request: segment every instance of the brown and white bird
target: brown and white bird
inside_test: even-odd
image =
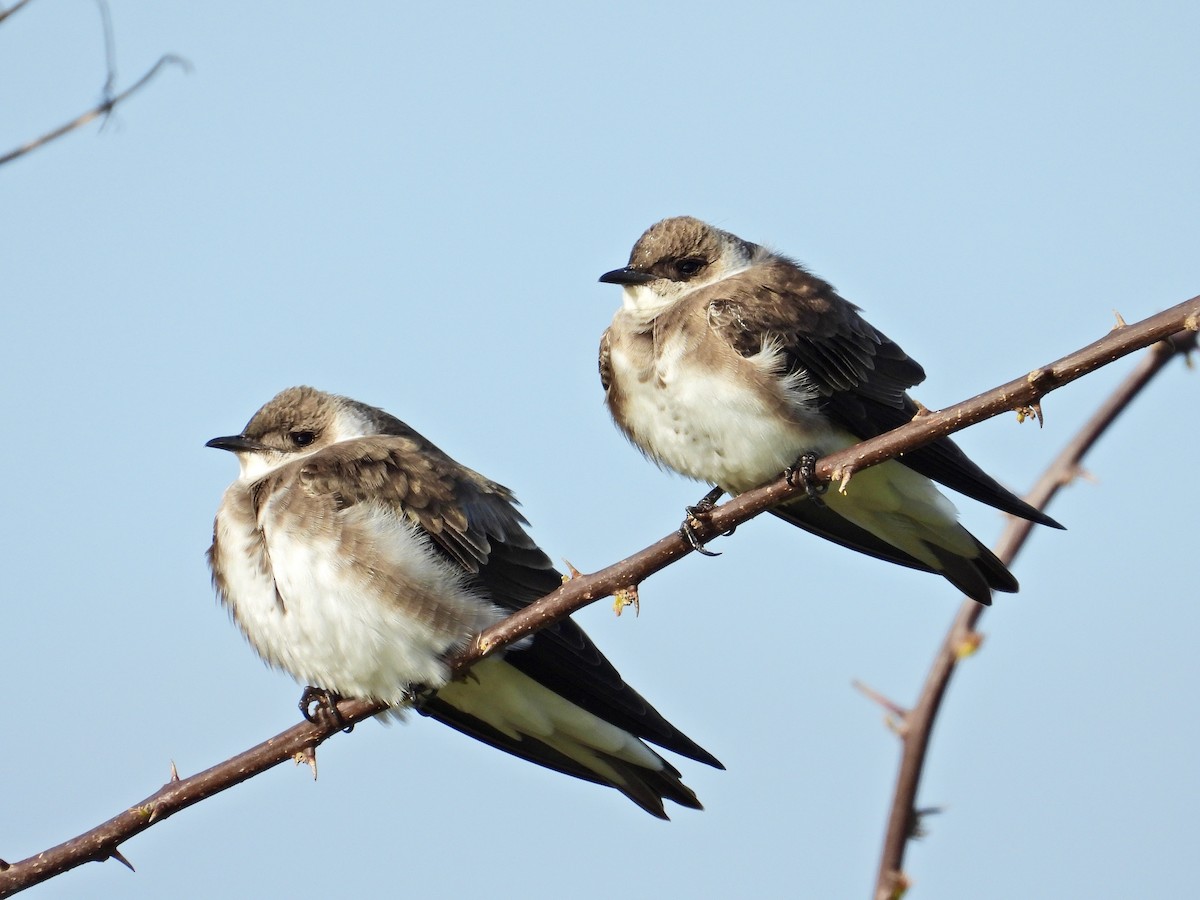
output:
[[[653,224],[635,244],[627,266],[605,273],[599,281],[623,286],[623,303],[601,340],[599,364],[607,405],[618,427],[648,457],[659,464],[735,495],[773,480],[802,460],[836,451],[906,424],[919,410],[906,391],[925,378],[923,369],[827,284],[790,259],[691,217],[676,217]],[[992,590],[1016,592],[1018,582],[991,551],[959,524],[954,507],[933,481],[1011,514],[1060,529],[1061,525],[1015,496],[979,468],[947,437],[856,474],[846,492],[830,491],[820,499],[801,497],[772,510],[776,515],[808,531],[858,551],[893,563],[940,574],[977,602],[990,604]]]
[[[404,423],[377,408],[307,387],[285,389],[257,412],[240,434],[212,439],[207,445],[237,454],[241,475],[227,490],[217,514],[209,559],[217,594],[260,657],[307,685],[343,696],[405,705],[417,697],[418,711],[499,749],[566,774],[616,788],[649,813],[665,819],[663,799],[700,810],[701,805],[675,768],[647,745],[646,741],[720,769],[719,761],[671,725],[629,685],[576,624],[568,619],[474,665],[465,679],[451,681],[444,658],[485,628],[561,585],[561,576],[529,536],[509,490],[456,462]]]

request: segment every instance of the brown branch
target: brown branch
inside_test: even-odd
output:
[[[1179,332],[1200,330],[1200,295],[1133,325],[1122,326],[1084,348],[999,387],[941,411],[927,411],[900,428],[821,459],[816,466],[816,480],[847,479],[852,474],[1004,412],[1037,404],[1045,394],[1121,357]],[[552,594],[483,632],[469,650],[452,662],[460,671],[495,649],[508,644],[599,599],[636,584],[692,551],[688,542],[676,532],[638,553],[596,573],[573,579]],[[805,489],[792,486],[782,477],[774,483],[740,495],[717,508],[694,532],[703,542],[719,536]]]
[[[114,96],[111,91],[116,78],[111,25],[106,4],[100,3],[103,26],[106,62],[106,79],[103,91],[104,99],[94,107],[72,120],[0,156],[0,165],[7,163],[100,117],[109,114],[114,108],[149,82],[167,64],[177,64],[186,71],[190,71],[190,64],[180,57],[170,54],[162,56],[151,69],[126,90]],[[21,0],[12,7],[0,12],[0,22],[24,5],[29,0]]]
[[[31,0],[19,0],[7,9],[0,10],[0,23],[27,4]]]
[[[916,797],[934,723],[951,678],[963,657],[959,649],[970,640],[986,608],[968,598],[963,602],[934,659],[915,707],[904,715],[897,733],[902,737],[902,753],[876,883],[875,900],[893,900],[903,894],[909,883],[902,870],[905,850],[914,833]],[[1136,368],[1112,394],[1054,460],[1025,498],[1030,504],[1043,511],[1061,488],[1072,482],[1079,473],[1082,458],[1151,380],[1176,355],[1190,353],[1198,344],[1195,330],[1180,332],[1155,345]],[[1032,531],[1033,523],[1012,516],[996,547],[996,554],[1010,566]]]
[[[114,858],[129,864],[120,857],[118,848],[124,841],[176,813],[212,795],[223,791],[290,759],[308,763],[307,753],[339,730],[337,724],[317,725],[303,722],[256,746],[193,776],[179,780],[173,762],[171,766],[172,778],[160,789],[145,799],[84,834],[22,861],[10,865],[0,862],[0,898],[6,897],[88,862]],[[344,716],[348,725],[367,717],[369,711],[360,716]]]
[[[1034,404],[1046,393],[1120,357],[1182,330],[1200,328],[1200,300],[1199,296],[1134,325],[1122,327],[1089,346],[1029,375],[945,410],[922,415],[897,430],[822,459],[815,468],[819,480],[862,469],[1004,411]],[[88,832],[11,866],[0,862],[0,899],[89,861],[117,858],[121,843],[178,811],[292,758],[308,762],[317,746],[337,731],[337,726],[302,723],[243,753],[189,778],[171,782],[144,800]],[[596,573],[573,578],[558,590],[482,633],[471,646],[448,661],[455,672],[461,672],[484,656],[564,617],[589,603],[635,585],[691,551],[690,544],[675,531],[653,545]],[[741,495],[716,509],[697,531],[701,539],[713,539],[800,491],[783,480]],[[385,709],[384,705],[348,699],[337,706],[346,724],[357,723]]]

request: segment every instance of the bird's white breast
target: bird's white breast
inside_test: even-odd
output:
[[[434,554],[426,536],[386,511],[356,506],[347,511],[357,519],[347,524],[371,539],[366,545],[347,541],[342,523],[325,522],[318,528],[291,513],[277,515],[268,499],[256,523],[248,505],[245,486],[232,485],[217,517],[215,565],[224,583],[223,598],[250,642],[267,662],[286,670],[301,682],[349,696],[399,702],[410,685],[441,686],[448,676],[441,655],[501,617],[497,610],[464,587],[462,574]]]
[[[710,365],[696,354],[682,331],[660,337],[654,353],[640,366],[623,341],[614,341],[610,351],[611,376],[621,394],[622,426],[636,444],[661,465],[736,493],[775,479],[804,452],[845,444],[811,408],[812,394],[794,381],[779,377],[776,356],[768,349],[747,359],[731,352],[717,365]]]

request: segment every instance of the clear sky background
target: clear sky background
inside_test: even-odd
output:
[[[302,382],[388,408],[460,460],[515,489],[545,550],[590,572],[667,534],[706,488],[654,469],[610,425],[595,370],[596,342],[619,302],[619,289],[596,282],[656,219],[688,213],[797,257],[835,285],[928,370],[916,397],[935,408],[972,396],[1104,335],[1117,309],[1131,322],[1200,292],[1197,210],[1200,205],[1200,6],[1192,2],[537,4],[112,2],[121,87],[169,51],[190,59],[194,73],[167,72],[114,117],[0,169],[0,370],[4,409],[3,615],[0,619],[0,858],[17,860],[87,829],[155,791],[174,761],[187,776],[294,724],[300,687],[257,661],[213,598],[204,561],[214,511],[236,464],[203,442],[235,431],[279,389]],[[899,751],[878,710],[849,687],[855,677],[910,703],[960,599],[944,581],[850,553],[764,518],[643,584],[640,619],[598,603],[578,617],[631,682],[729,769],[679,764],[708,809],[656,822],[618,794],[521,763],[425,719],[390,728],[370,722],[320,749],[320,780],[286,765],[171,818],[123,846],[138,874],[113,863],[86,866],[35,890],[40,897],[377,896],[869,897]],[[1196,435],[1200,379],[1177,362],[1116,426],[1051,511],[1069,531],[1039,531],[1014,569],[1024,588],[984,618],[985,644],[954,683],[937,729],[920,803],[947,807],[907,859],[916,899],[1179,896],[1193,889],[1200,799]],[[96,101],[105,72],[94,5],[40,0],[0,25],[0,150],[42,133]],[[1024,491],[1134,362],[1128,359],[1047,398],[1045,429],[1005,416],[959,436],[970,454],[1014,489]],[[964,523],[988,543],[1002,531],[1000,515],[959,497]]]

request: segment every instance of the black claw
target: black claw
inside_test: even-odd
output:
[[[820,455],[814,451],[808,451],[803,454],[790,466],[784,471],[784,475],[789,485],[803,487],[808,499],[815,503],[824,505],[820,497],[828,491],[828,483],[817,483],[815,479],[815,468]]]
[[[685,521],[680,528],[680,534],[696,552],[708,557],[716,557],[722,554],[720,552],[708,550],[696,534],[693,527],[689,522]]]
[[[709,557],[714,557],[722,555],[718,552],[708,550],[696,534],[692,521],[701,522],[707,519],[719,498],[725,493],[723,489],[716,487],[710,491],[694,506],[685,507],[686,517],[680,528],[680,534],[696,552]]]
[[[411,684],[404,690],[404,701],[409,707],[422,714],[427,701],[433,697],[435,693],[423,684]]]
[[[298,706],[305,719],[311,723],[319,725],[333,724],[345,733],[353,732],[354,724],[346,724],[338,709],[337,704],[342,698],[335,692],[311,686],[306,686]]]
[[[697,519],[701,519],[711,512],[720,498],[725,493],[723,489],[715,487],[704,496],[697,504],[684,508],[688,515]]]

